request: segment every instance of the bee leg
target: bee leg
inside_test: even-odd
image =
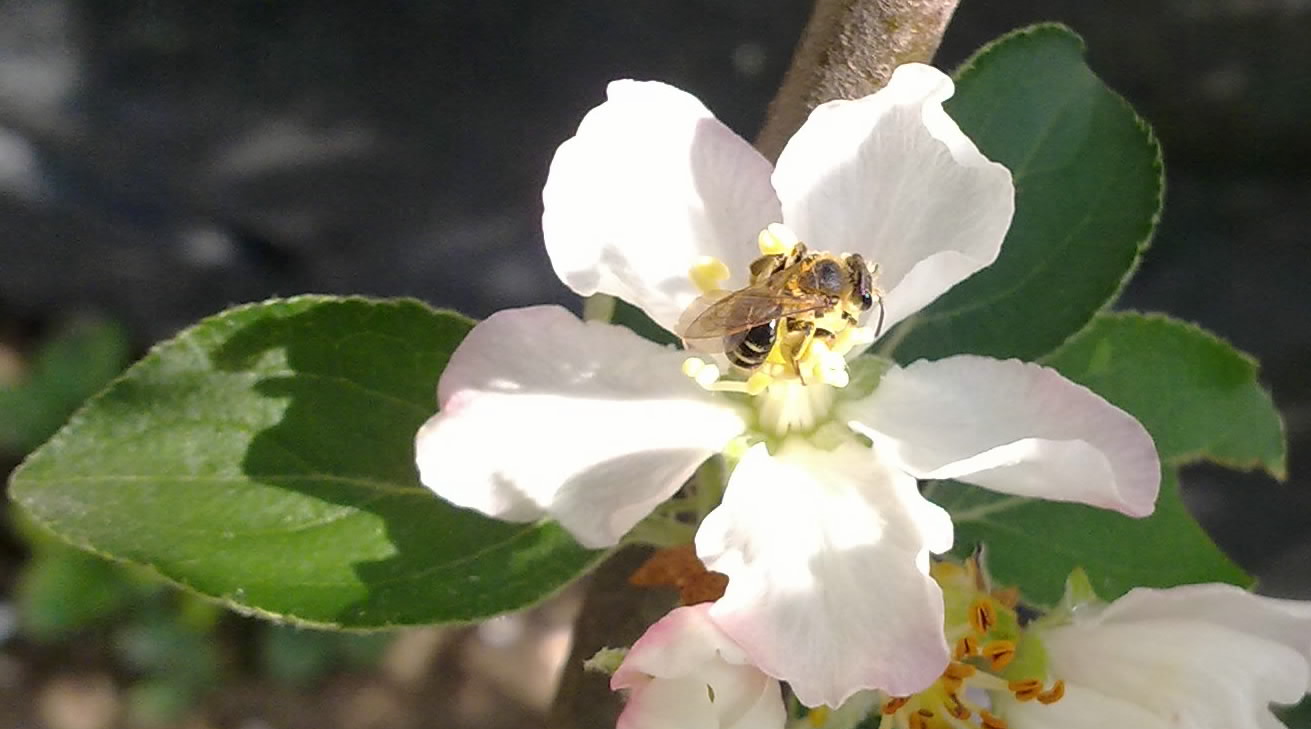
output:
[[[788,352],[793,370],[797,374],[803,385],[809,384],[806,380],[806,375],[798,356],[806,352],[816,332],[813,322],[808,321],[800,322],[789,320],[788,325],[789,334],[795,333],[801,335],[798,344],[794,347],[790,347]]]

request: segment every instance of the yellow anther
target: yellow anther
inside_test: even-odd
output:
[[[958,661],[968,657],[973,657],[979,655],[979,647],[977,639],[971,636],[966,636],[961,638],[956,642],[953,653],[954,659]]]
[[[923,709],[909,715],[908,719],[910,729],[929,729],[928,721],[933,716],[931,712],[925,717]]]
[[[906,705],[909,701],[911,697],[891,697],[881,707],[880,712],[885,715],[890,715],[894,714]]]
[[[763,392],[773,383],[774,379],[770,374],[762,371],[756,371],[747,379],[746,386],[746,392],[750,395],[757,395]]]
[[[848,326],[837,333],[832,347],[833,351],[844,357],[854,349],[861,348],[873,342],[873,332],[867,327],[858,327]]]
[[[980,723],[981,729],[1007,729],[1008,726],[1006,721],[992,714],[986,710],[980,710]]]
[[[1051,688],[1037,695],[1036,698],[1041,704],[1051,704],[1057,702],[1064,696],[1065,690],[1065,684],[1063,680],[1058,680],[1053,683]]]
[[[1007,685],[1009,690],[1015,697],[1018,701],[1027,701],[1035,699],[1042,692],[1043,688],[1042,682],[1037,679],[1024,679],[1009,681]]]
[[[729,279],[731,274],[726,264],[714,257],[704,256],[697,259],[689,271],[689,276],[694,284],[704,294],[709,294],[721,290],[720,284]]]
[[[812,709],[806,717],[810,726],[814,727],[818,729],[826,724],[830,714],[830,708],[823,706]]]
[[[989,599],[978,599],[970,606],[968,618],[972,629],[979,635],[985,635],[994,627],[997,621],[996,608]]]
[[[982,648],[981,655],[988,660],[990,669],[994,671],[1001,671],[1013,661],[1016,655],[1016,644],[1009,640],[996,640],[985,644]]]
[[[772,223],[762,230],[758,237],[758,245],[762,255],[785,255],[791,252],[800,241],[796,234],[784,225],[777,223]]]
[[[716,384],[720,377],[720,372],[717,366],[695,357],[689,357],[682,363],[682,372],[703,388],[710,389]]]

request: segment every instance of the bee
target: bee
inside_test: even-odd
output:
[[[878,302],[879,312],[875,336],[881,333],[883,318],[882,297],[874,283],[877,266],[871,268],[859,254],[847,254],[841,257],[828,253],[810,252],[799,242],[790,253],[764,255],[751,264],[749,286],[694,306],[684,317],[687,321],[682,333],[684,340],[704,351],[723,351],[732,364],[746,371],[759,369],[782,336],[793,364],[811,337],[831,339],[836,332],[815,325],[818,319],[832,321],[828,314],[837,312],[844,326],[858,326],[857,313],[868,311]]]

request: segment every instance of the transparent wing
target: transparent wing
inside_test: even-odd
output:
[[[762,324],[782,318],[816,311],[827,307],[831,302],[824,296],[780,294],[764,287],[750,287],[734,292],[717,292],[700,297],[685,312],[679,323],[680,335],[691,349],[710,352],[724,351],[723,339]]]

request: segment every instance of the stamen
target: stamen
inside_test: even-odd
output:
[[[1022,679],[1009,681],[1007,685],[1009,691],[1014,695],[1016,699],[1023,702],[1033,700],[1042,692],[1043,688],[1042,682],[1037,679]]]
[[[846,368],[846,360],[842,355],[832,351],[824,341],[813,338],[803,357],[798,359],[798,366],[802,371],[802,379],[809,383],[827,384],[836,387],[845,387],[849,382],[849,375]]]
[[[797,235],[784,225],[777,223],[770,223],[758,236],[758,245],[762,255],[785,255],[791,252],[800,241]]]
[[[943,674],[944,677],[960,680],[968,679],[977,673],[977,669],[973,666],[963,663],[956,662],[948,665]]]
[[[1009,640],[996,640],[985,644],[982,649],[982,657],[988,660],[990,669],[994,671],[1001,671],[1012,662],[1016,654],[1016,644]]]
[[[817,384],[803,385],[795,381],[772,381],[761,394],[757,402],[757,409],[760,429],[779,436],[795,431],[810,431],[826,419],[835,399],[832,388]]]
[[[747,393],[754,396],[762,393],[773,383],[774,378],[766,372],[758,371],[752,374],[748,379],[746,383],[746,389]]]
[[[980,719],[981,729],[1008,729],[1008,725],[1006,721],[994,715],[986,710],[980,710]]]
[[[873,330],[868,327],[849,326],[836,333],[832,350],[845,358],[852,350],[865,347],[873,342],[875,338]]]
[[[958,661],[968,657],[974,657],[979,655],[979,647],[977,639],[972,636],[964,636],[957,641],[953,653],[953,658]]]
[[[689,276],[693,282],[703,294],[709,294],[721,290],[720,284],[729,279],[732,274],[726,264],[716,258],[708,256],[703,256],[698,258],[689,271]]]
[[[888,699],[881,707],[881,712],[886,715],[890,715],[894,714],[902,708],[909,702],[911,697],[893,697]]]
[[[1065,690],[1065,682],[1062,680],[1055,681],[1050,689],[1037,695],[1037,700],[1043,704],[1051,704],[1057,702],[1064,696]]]
[[[981,635],[987,634],[997,622],[996,608],[989,599],[978,599],[970,607],[968,617],[972,630]]]
[[[826,724],[830,714],[830,709],[824,705],[810,710],[807,716],[808,723],[813,727],[818,729]]]
[[[685,375],[691,378],[704,389],[711,390],[723,389],[716,386],[720,377],[720,372],[718,367],[712,363],[708,363],[698,357],[690,357],[683,361],[682,371]]]

